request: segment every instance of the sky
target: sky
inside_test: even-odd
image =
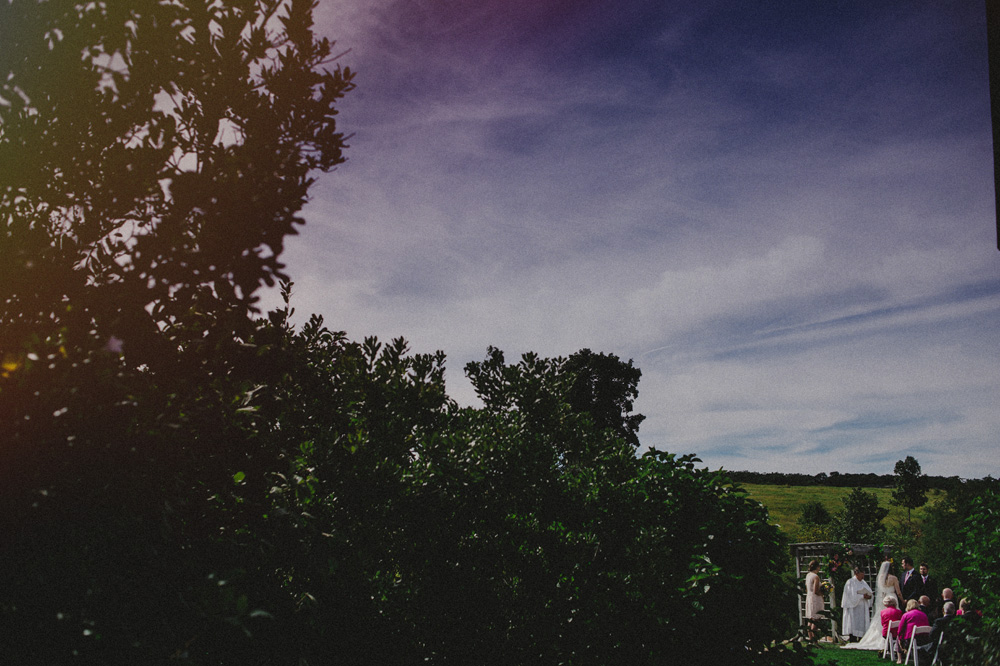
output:
[[[313,312],[354,339],[405,337],[414,352],[446,352],[448,392],[462,404],[476,404],[462,367],[496,345],[513,362],[525,351],[564,357],[584,347],[630,359],[643,371],[635,410],[647,416],[639,432],[642,447],[696,454],[707,467],[755,471],[892,473],[894,462],[912,454],[928,475],[1000,476],[1000,258],[997,247],[984,4],[965,1],[764,0],[741,2],[637,0],[320,0],[316,31],[337,41],[338,63],[357,71],[357,87],[340,106],[339,128],[352,135],[347,163],[319,178],[304,213],[307,223],[283,253],[295,286],[292,304],[300,321]]]

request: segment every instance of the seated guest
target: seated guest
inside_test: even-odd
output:
[[[940,617],[944,615],[943,610],[943,606],[947,603],[951,602],[958,608],[958,600],[954,598],[954,594],[952,588],[945,588],[941,590],[941,595],[938,599],[935,605],[935,612],[937,617]]]
[[[960,601],[957,613],[958,616],[970,616],[965,619],[982,618],[982,612],[978,610],[975,610],[971,598],[965,597]]]
[[[907,602],[906,611],[900,619],[900,623],[898,631],[900,650],[897,654],[897,663],[901,663],[903,655],[907,649],[913,633],[913,629],[918,626],[931,626],[926,613],[920,609],[920,604],[916,599],[912,599]],[[918,645],[926,642],[927,637],[925,635],[922,640],[918,640]]]
[[[885,639],[888,629],[888,627],[891,622],[900,620],[903,614],[901,610],[897,607],[897,601],[895,596],[890,594],[884,597],[883,601],[884,609],[880,614],[880,619],[882,627],[882,635]],[[891,630],[890,641],[895,641],[897,637],[898,625]]]
[[[894,595],[887,595],[883,600],[884,610],[881,611],[880,618],[882,626],[882,636],[885,637],[887,632],[889,623],[898,620],[902,617],[903,613],[897,606],[897,601]],[[897,628],[893,628],[892,633],[893,638],[897,635]]]
[[[931,599],[928,595],[923,595],[918,598],[919,605],[919,609],[924,612],[928,619],[928,621],[932,623],[936,617],[932,605]]]
[[[954,602],[949,601],[944,604],[942,616],[934,621],[929,641],[917,648],[919,652],[917,660],[917,664],[930,664],[934,658],[938,648],[941,637],[949,623],[955,618],[956,608]]]

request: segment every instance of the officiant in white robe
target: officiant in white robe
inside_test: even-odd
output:
[[[843,610],[843,618],[841,632],[844,636],[851,636],[860,637],[864,635],[869,625],[869,609],[872,603],[873,593],[870,587],[864,580],[864,572],[859,568],[855,568],[853,577],[847,581],[844,587],[841,603]]]

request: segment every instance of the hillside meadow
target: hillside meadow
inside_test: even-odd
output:
[[[745,483],[739,485],[748,492],[750,498],[760,502],[767,508],[771,524],[777,525],[793,542],[801,527],[799,522],[803,505],[813,501],[820,501],[832,515],[843,509],[843,499],[851,493],[851,487],[769,485]],[[906,509],[890,504],[892,488],[863,488],[867,492],[875,493],[881,506],[889,509],[890,513],[884,522],[888,528],[906,523]],[[944,491],[933,490],[928,493],[928,503],[921,507],[912,511],[912,521],[917,528],[926,517],[927,509],[944,497]]]

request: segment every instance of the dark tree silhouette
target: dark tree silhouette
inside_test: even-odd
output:
[[[217,504],[233,487],[234,464],[274,468],[275,452],[255,451],[241,434],[242,402],[266,374],[249,342],[257,333],[252,310],[258,288],[283,277],[280,255],[285,237],[294,232],[315,170],[329,170],[343,160],[344,138],[335,125],[336,101],[352,87],[352,72],[330,64],[333,44],[311,32],[313,2],[298,0],[125,0],[118,2],[11,0],[0,3],[0,418],[0,498],[4,502],[0,612],[6,629],[0,662],[31,655],[40,663],[64,663],[74,651],[94,663],[148,663],[192,652],[184,645],[193,640],[205,654],[233,647],[254,608],[235,583],[238,566],[217,538],[226,519]],[[233,648],[230,660],[252,657]]]
[[[905,507],[907,511],[907,525],[911,527],[911,511],[924,505],[927,500],[926,496],[928,488],[926,476],[922,474],[920,465],[914,457],[908,456],[903,460],[897,461],[894,467],[894,487],[891,502],[896,505]]]
[[[638,385],[642,370],[633,366],[632,360],[625,362],[613,354],[595,353],[585,348],[569,356],[564,369],[573,375],[573,381],[569,391],[569,401],[574,411],[588,413],[599,428],[609,429],[617,436],[621,437],[635,447],[639,446],[638,429],[645,416],[632,413],[634,401],[638,395]]]

